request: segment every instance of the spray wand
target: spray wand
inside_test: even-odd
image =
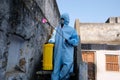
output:
[[[43,24],[47,23],[48,24],[59,34],[62,38],[66,39],[62,34],[55,29],[56,28],[51,25],[50,24],[46,18],[43,18],[42,21]]]

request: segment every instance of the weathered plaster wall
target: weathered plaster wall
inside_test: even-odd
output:
[[[58,24],[59,18],[59,11],[57,7],[56,0],[0,0],[0,80],[33,80],[33,78],[35,71],[36,65],[39,63],[42,52],[42,47],[45,42],[47,42],[49,36],[51,31],[51,29],[50,25],[56,26]],[[48,19],[48,23],[45,24],[41,23],[42,18],[46,18],[45,17]]]
[[[97,44],[97,43],[102,44],[119,44],[120,42],[120,32],[119,27],[120,29],[120,23],[80,23],[79,26],[80,34],[81,38],[81,42],[84,43],[88,43],[86,44],[90,43]]]

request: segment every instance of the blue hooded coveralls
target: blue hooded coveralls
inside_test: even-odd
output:
[[[73,71],[73,60],[74,46],[77,46],[79,42],[79,38],[75,29],[69,26],[68,27],[69,21],[69,15],[65,13],[66,14],[61,15],[61,18],[64,18],[64,25],[62,29],[60,24],[57,28],[56,26],[56,29],[54,31],[52,36],[50,40],[49,38],[49,42],[51,43],[55,43],[54,52],[54,69],[51,76],[51,80],[67,80],[65,79],[69,78],[69,74]],[[65,42],[65,40],[66,38],[68,42]]]

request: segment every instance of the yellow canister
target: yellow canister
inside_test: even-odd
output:
[[[53,50],[54,44],[48,43],[49,44],[44,44],[43,55],[43,70],[52,70],[53,68]]]

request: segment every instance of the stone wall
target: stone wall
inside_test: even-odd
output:
[[[51,26],[55,26],[58,24],[60,13],[59,15],[59,11],[57,7],[56,0],[0,0],[0,80],[33,80],[35,72],[36,65],[40,63],[40,61],[42,53],[42,48],[44,43],[47,42],[49,36],[51,32]],[[46,18],[48,21],[49,22],[45,24],[41,23],[42,18]]]

